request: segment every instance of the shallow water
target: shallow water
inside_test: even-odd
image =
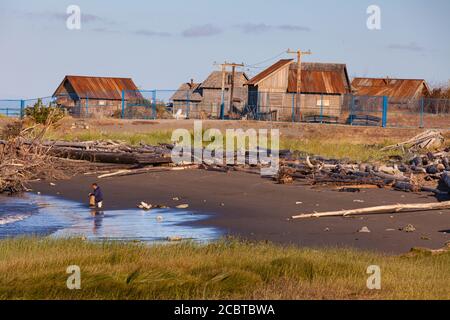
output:
[[[162,209],[147,211],[137,209],[96,212],[91,210],[82,204],[53,197],[31,194],[27,194],[21,197],[6,197],[0,196],[0,238],[30,235],[57,237],[84,237],[90,240],[160,242],[167,241],[167,237],[177,237],[202,242],[212,241],[220,237],[220,231],[214,228],[192,226],[192,222],[198,221],[208,217],[205,215],[195,214],[189,211],[173,209]]]

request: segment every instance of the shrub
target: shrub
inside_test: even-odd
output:
[[[38,98],[38,100],[33,107],[27,107],[25,110],[25,115],[36,123],[41,124],[53,124],[61,120],[64,116],[64,111],[59,108],[48,105],[43,104],[42,100]]]

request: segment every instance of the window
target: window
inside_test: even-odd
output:
[[[319,107],[323,106],[324,107],[329,107],[330,105],[330,100],[328,100],[318,99],[317,102],[316,106],[317,105]]]
[[[98,103],[99,106],[105,106],[106,105],[106,101],[102,100],[99,100]]]

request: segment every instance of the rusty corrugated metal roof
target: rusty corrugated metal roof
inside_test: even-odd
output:
[[[247,82],[247,85],[257,85],[258,83],[266,78],[283,67],[293,62],[293,59],[282,59],[277,62],[271,66],[264,70],[254,77]]]
[[[202,99],[201,91],[200,87],[201,83],[183,83],[179,88],[172,96],[169,100],[176,101],[185,101],[189,100],[195,102],[200,102]]]
[[[429,94],[429,88],[424,79],[402,79],[380,78],[355,78],[352,83],[352,86],[356,94],[362,96],[385,96],[399,98],[415,98],[419,96],[426,95],[427,91]],[[424,89],[424,93],[420,91]]]
[[[347,72],[346,65],[344,64],[320,63],[302,63],[302,79],[301,92],[304,93],[342,94],[351,93],[351,87]],[[250,80],[247,84],[250,85],[258,85],[258,83],[281,69],[287,65],[289,65],[289,75],[287,92],[297,92],[297,64],[291,59],[283,59],[263,71]]]
[[[346,65],[344,64],[322,63],[302,63],[302,75],[300,92],[305,93],[328,94],[346,94],[351,93],[351,87],[347,72]],[[297,92],[297,63],[292,63],[289,72],[288,93],[293,93]]]
[[[137,98],[142,98],[142,96],[139,92],[137,87],[131,78],[96,77],[86,76],[77,76],[68,75],[64,79],[55,92],[54,95],[55,96],[61,93],[63,87],[68,83],[70,87],[79,98],[99,99],[106,100],[122,100],[122,90],[125,90],[125,95],[126,99]]]

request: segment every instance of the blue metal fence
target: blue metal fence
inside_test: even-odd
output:
[[[8,117],[21,117],[22,113],[24,101],[22,100],[4,99],[6,100],[0,100],[0,114],[5,116]]]
[[[100,99],[95,96],[77,97],[66,95],[40,98],[45,105],[57,106],[67,110],[68,114],[78,118],[109,117],[128,119],[223,119],[231,120],[242,119],[264,121],[329,123],[358,126],[402,127],[421,128],[443,128],[450,129],[450,100],[426,98],[414,99],[401,99],[389,97],[346,95],[304,94],[268,92],[247,92],[245,101],[233,99],[232,104],[227,92],[223,98],[220,91],[201,96],[190,91],[170,90],[141,90],[137,91],[123,91],[117,98],[108,100]],[[22,99],[0,100],[0,113],[9,117],[24,117],[26,108],[31,107],[39,100],[35,99]]]

